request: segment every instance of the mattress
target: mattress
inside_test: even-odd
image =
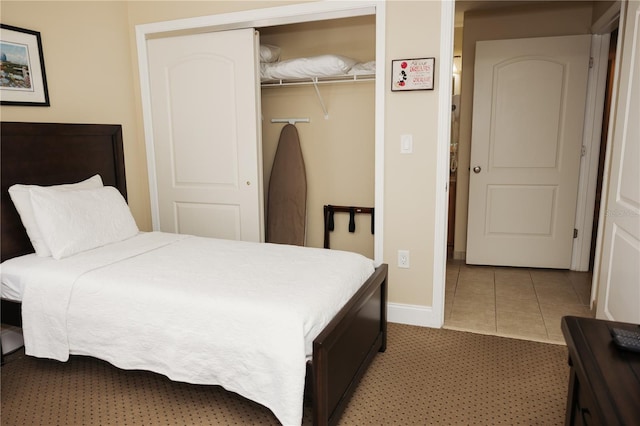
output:
[[[24,282],[23,278],[30,268],[37,267],[40,263],[44,263],[54,261],[51,257],[39,257],[34,253],[10,259],[0,264],[0,279],[1,283],[0,294],[1,298],[13,301],[20,302],[24,291]]]
[[[191,383],[220,385],[268,407],[284,425],[301,423],[306,363],[312,352],[312,341],[374,271],[373,261],[355,253],[273,244],[250,243],[152,232],[60,260],[25,255],[2,263],[3,294],[22,300],[23,326],[26,354],[65,361],[70,354],[95,356],[124,369],[144,369],[163,374],[174,380]]]

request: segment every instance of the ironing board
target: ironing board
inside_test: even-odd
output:
[[[296,126],[287,123],[282,129],[271,173],[268,192],[266,241],[272,243],[288,244],[304,246],[306,222],[306,204],[307,188],[305,167]]]

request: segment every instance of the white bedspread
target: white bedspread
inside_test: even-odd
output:
[[[198,384],[218,384],[270,408],[282,424],[300,424],[302,417],[305,364],[312,351],[312,341],[374,270],[372,261],[355,253],[270,244],[260,244],[167,234],[154,232],[141,234],[131,239],[64,259],[41,262],[26,274],[22,308],[26,354],[66,361],[70,353],[94,356],[124,369],[146,369],[163,374],[174,380]]]

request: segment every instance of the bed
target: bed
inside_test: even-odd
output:
[[[6,265],[12,265],[34,257],[33,248],[8,193],[8,188],[14,184],[54,185],[82,181],[99,174],[105,186],[114,186],[126,199],[126,190],[121,127],[117,125],[24,123],[2,122],[1,126],[2,194],[1,215],[2,225],[1,256],[3,263],[3,277]],[[301,386],[312,400],[314,424],[336,424],[358,382],[376,353],[386,349],[386,328],[387,266],[383,264],[376,267],[363,283],[355,287],[345,303],[336,308],[336,313],[325,319],[321,331],[307,330],[311,338],[309,351],[300,351],[304,356],[302,368],[297,362],[292,370],[302,370],[306,380],[293,379],[296,394]],[[66,311],[56,304],[45,305],[58,297],[46,296],[47,287],[57,280],[58,273],[51,273],[49,268],[58,261],[48,258],[40,258],[35,261],[46,265],[29,266],[28,270],[41,269],[53,278],[44,285],[38,284],[43,278],[29,279],[23,295],[24,300],[7,292],[2,301],[2,321],[11,324],[20,325],[25,318],[25,330],[29,329],[28,320],[33,314],[33,300],[46,299],[44,306],[54,312],[64,311],[70,320],[66,332],[70,340],[77,343],[82,327],[74,327],[83,311],[70,305]],[[107,311],[97,318],[106,330],[122,327],[122,315],[112,314],[113,318],[107,321],[104,316],[110,312],[94,300],[107,301],[116,294],[110,288],[135,279],[141,265],[133,264],[127,269],[119,262],[116,267],[111,265],[99,268],[102,275],[96,276],[93,269],[88,272],[81,268],[75,280],[83,285],[73,293],[74,301],[94,301],[90,309]],[[217,241],[218,248],[210,247],[211,239],[155,233],[140,233],[144,244],[163,247],[149,251],[164,253],[165,259],[172,259],[174,255],[171,251],[184,244],[196,245],[192,250],[216,257],[235,250],[224,245],[238,242]],[[254,395],[250,387],[246,390],[235,388],[231,389],[269,407],[283,424],[300,422],[302,392],[293,396],[290,403],[295,407],[273,407]],[[162,306],[164,310],[174,309],[178,315],[174,320],[183,325],[190,324],[187,331],[200,330],[203,320],[188,309],[180,308],[180,300],[185,297],[183,293],[177,292],[171,306]],[[191,353],[208,362],[225,361],[224,351],[214,353],[200,352],[203,347],[196,338],[185,341],[179,340],[156,343],[168,348],[193,346]],[[271,352],[287,355],[289,343],[282,339],[262,339],[258,336],[256,342],[245,342],[268,359],[272,358]],[[69,350],[71,354],[89,355],[109,361],[116,365],[121,364],[117,345],[102,353]],[[108,286],[110,292],[107,298],[92,296],[91,288],[101,290],[99,282],[110,277],[117,277]],[[243,381],[243,386],[252,381],[254,376],[260,378],[265,367],[253,359],[258,364],[245,366],[249,382]],[[127,250],[139,251],[137,237],[122,241],[127,247],[117,247],[118,257]],[[61,262],[71,265],[87,253],[94,255],[103,249],[99,248],[63,258]],[[271,327],[289,327],[289,321],[284,317],[276,316]],[[126,326],[135,331],[144,329],[141,320]],[[269,245],[242,243],[259,252]],[[146,252],[125,258],[126,263],[130,258],[151,259]],[[211,326],[224,323],[223,318],[211,316]],[[148,369],[164,374],[168,371],[153,364]],[[312,249],[313,256],[327,256],[321,249]],[[233,287],[248,292],[244,280]],[[246,319],[233,318],[233,324],[246,324]],[[174,379],[184,381],[199,381],[177,375]],[[98,335],[97,340],[103,343],[113,339]],[[216,377],[207,377],[211,384],[221,384]],[[197,278],[189,281],[183,285],[196,285]],[[184,302],[197,306],[200,301],[188,300]],[[292,247],[283,246],[276,249],[287,251]],[[88,283],[88,277],[96,278],[96,282]],[[336,262],[329,269],[340,269]],[[221,311],[225,308],[220,305],[214,310]],[[289,374],[285,372],[286,380],[290,384]],[[125,370],[133,365],[124,363]],[[38,293],[38,286],[46,293]],[[24,340],[30,345],[27,335]],[[201,315],[210,314],[202,310]],[[148,312],[143,308],[140,314]],[[64,360],[64,350],[60,358]]]

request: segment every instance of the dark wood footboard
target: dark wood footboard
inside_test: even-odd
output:
[[[315,425],[331,425],[336,424],[356,386],[377,352],[386,351],[387,327],[387,290],[388,268],[387,264],[381,264],[362,287],[325,328],[314,341],[312,363],[313,413],[313,421]]]
[[[313,342],[313,358],[307,376],[313,407],[313,421],[315,425],[336,425],[358,383],[377,352],[386,351],[387,329],[387,294],[388,266],[384,264],[376,269],[374,273],[318,336]],[[2,323],[21,326],[21,303],[2,299]]]

